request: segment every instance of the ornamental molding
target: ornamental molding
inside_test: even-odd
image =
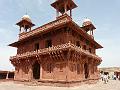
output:
[[[67,50],[74,51],[80,54],[81,55],[85,55],[92,58],[102,61],[102,59],[97,55],[93,54],[88,51],[84,50],[81,48],[69,42],[69,43],[59,45],[50,47],[48,48],[40,49],[36,51],[27,52],[22,54],[18,54],[15,56],[11,56],[10,58],[11,62],[13,60],[23,59],[27,58],[41,56],[39,55],[51,54],[59,51],[61,53],[63,51]]]

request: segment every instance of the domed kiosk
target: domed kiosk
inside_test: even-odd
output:
[[[34,24],[33,24],[31,20],[29,15],[24,15],[18,23],[15,24],[18,25],[20,28],[20,33],[23,33],[28,32],[28,28],[30,32],[31,30],[31,28],[36,25]]]
[[[82,26],[87,26],[92,24],[91,20],[87,18],[83,20],[83,22]]]

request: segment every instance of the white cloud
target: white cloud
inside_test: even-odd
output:
[[[10,70],[14,69],[14,68],[10,62],[9,60],[10,56],[12,56],[16,55],[16,49],[11,47],[5,46],[4,47],[0,47],[0,52],[1,50],[0,55],[0,62],[1,60],[0,66],[0,70]]]
[[[120,44],[118,41],[118,43],[114,41],[116,40],[104,39],[103,39],[101,43],[102,44],[104,48],[103,49],[97,50],[97,54],[101,57],[102,57],[102,61],[103,59],[101,66],[100,64],[101,68],[103,65],[104,67],[107,66],[107,67],[110,66],[108,67],[113,66],[120,66],[119,62],[120,64],[120,56],[119,58],[120,54],[119,56],[120,47],[119,49]],[[114,44],[117,43],[116,45]]]

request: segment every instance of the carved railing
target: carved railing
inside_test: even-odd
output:
[[[56,45],[58,46],[53,46],[48,48],[40,49],[36,51],[27,52],[22,54],[18,54],[15,56],[10,57],[10,60],[17,59],[17,58],[30,57],[38,55],[42,55],[51,53],[51,52],[63,50],[71,49],[81,53],[82,54],[88,55],[88,56],[99,59],[100,60],[102,59],[96,55],[84,50],[77,46],[71,43],[65,43],[67,44]]]
[[[71,43],[69,43],[72,49],[73,49],[83,54],[87,55],[91,57],[98,58],[96,59],[102,60],[99,56],[89,52],[89,51],[82,49],[82,48],[75,45]]]
[[[64,24],[72,20],[69,16],[65,15],[66,16],[61,19],[58,19],[54,21],[44,25],[38,28],[33,30],[19,35],[19,40],[25,39],[26,38],[40,33],[54,27],[58,26],[62,24]]]

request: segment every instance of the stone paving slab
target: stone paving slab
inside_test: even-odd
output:
[[[0,90],[120,90],[120,81],[116,80],[108,80],[110,81],[106,84],[103,83],[105,82],[100,81],[96,84],[91,84],[89,85],[87,84],[79,86],[71,87],[67,88],[69,87],[59,87],[45,86],[29,86],[22,84],[17,84],[13,82],[15,81],[8,81],[2,82],[1,80],[0,85]]]

